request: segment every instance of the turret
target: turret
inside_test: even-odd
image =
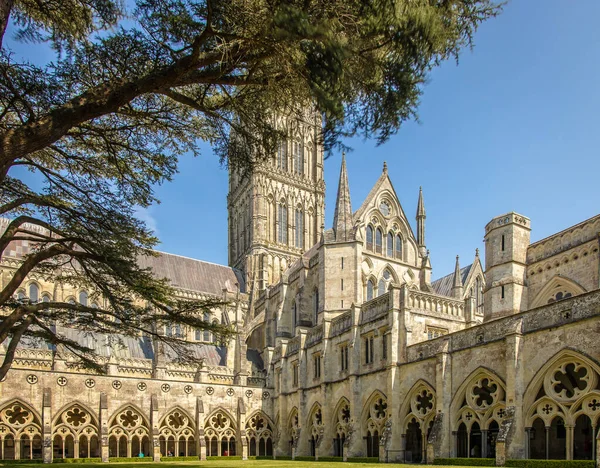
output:
[[[521,312],[527,309],[526,260],[527,249],[530,243],[530,220],[523,216],[512,212],[495,218],[486,225],[485,232],[485,266],[486,288],[484,294],[484,317],[485,321]]]
[[[418,203],[416,215],[417,229],[417,242],[421,256],[423,257],[426,255],[425,232],[425,225],[426,215],[423,198],[422,187],[420,187],[419,192]]]
[[[463,284],[461,276],[459,260],[459,256],[457,254],[456,259],[455,268],[453,282],[452,292],[452,296],[459,299],[463,297],[464,293]]]

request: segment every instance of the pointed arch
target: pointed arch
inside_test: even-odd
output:
[[[458,457],[467,457],[472,456],[472,449],[475,449],[475,457],[491,458],[495,457],[495,444],[501,423],[506,416],[505,383],[494,371],[481,366],[474,370],[460,386],[454,396],[450,407],[451,419],[451,430],[457,432],[455,452]]]
[[[94,424],[99,426],[99,418],[96,412],[88,405],[78,400],[76,400],[63,405],[58,411],[57,410],[53,419],[53,425],[58,424],[61,414],[73,407],[78,406],[85,410],[91,417]]]
[[[423,379],[418,379],[411,387],[407,394],[408,398],[405,398],[399,410],[399,414],[401,422],[411,411],[411,397],[420,392],[421,389],[427,390],[433,395],[435,396],[435,390],[433,386]],[[435,414],[435,398],[434,403],[431,409]],[[426,412],[422,414],[429,414],[429,412]]]
[[[229,411],[221,407],[216,407],[205,420],[204,431],[206,447],[207,447],[207,456],[232,456],[236,454],[236,448],[237,420],[233,417]]]
[[[331,426],[333,429],[333,440],[334,456],[343,457],[349,441],[349,436],[353,429],[353,424],[351,416],[351,408],[349,400],[346,397],[342,396],[336,405],[333,413]]]
[[[53,451],[57,458],[73,458],[77,453],[80,458],[94,458],[98,457],[100,453],[99,434],[99,421],[96,414],[85,404],[75,401],[66,405],[58,411],[53,423]]]
[[[528,408],[532,406],[537,399],[545,384],[544,380],[551,370],[559,367],[565,363],[572,362],[577,362],[587,367],[594,372],[596,376],[600,375],[600,364],[592,358],[577,350],[566,348],[556,353],[553,357],[546,361],[537,371],[525,389],[523,401],[524,408]],[[590,391],[595,387],[593,385],[585,391]],[[570,398],[564,399],[560,399],[569,402]],[[597,377],[592,377],[590,378],[597,379]],[[577,399],[581,394],[583,393],[579,393]]]
[[[174,456],[196,456],[196,435],[194,419],[186,410],[177,405],[168,410],[159,422],[159,440],[161,456],[166,456],[170,453]]]
[[[379,438],[383,432],[384,426],[389,416],[387,398],[383,392],[375,390],[366,401],[362,411],[361,420],[361,431],[366,444],[366,452],[368,457],[378,456],[379,446]]]
[[[310,455],[315,457],[317,449],[320,445],[324,437],[325,426],[323,420],[322,407],[317,401],[312,406],[308,417],[306,426],[308,429],[308,436],[310,448]]]
[[[261,410],[255,410],[246,421],[246,433],[248,438],[249,454],[251,456],[269,456],[273,455],[273,433],[275,426],[271,419]]]
[[[38,413],[34,411],[30,405],[19,399],[15,398],[8,401],[0,406],[0,428],[2,435],[0,439],[2,451],[0,458],[10,460],[19,458],[24,459],[33,459],[38,452],[41,456],[42,445],[41,430],[41,419]]]
[[[531,304],[530,308],[535,308],[570,297],[585,293],[587,291],[580,284],[573,280],[564,276],[556,275],[548,280],[548,281],[535,297]]]
[[[140,452],[150,456],[150,424],[149,420],[142,410],[134,404],[129,403],[122,406],[117,410],[113,414],[109,419],[109,457],[128,457],[137,456]]]

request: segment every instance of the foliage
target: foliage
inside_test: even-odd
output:
[[[92,463],[100,463],[102,462],[101,458],[81,458],[77,459],[73,458],[55,458],[57,459],[53,459],[53,463],[66,463],[68,464],[79,463],[87,464]],[[125,460],[129,461],[130,459],[128,458]]]
[[[495,466],[495,459],[491,458],[436,458],[433,463],[434,465],[457,466]]]
[[[38,339],[77,355],[85,366],[103,372],[94,350],[55,332],[53,323],[72,323],[85,335],[100,332],[113,336],[147,336],[174,350],[181,360],[194,358],[189,344],[176,337],[158,335],[156,327],[169,322],[228,335],[232,330],[201,321],[202,313],[220,305],[212,301],[176,300],[172,286],[137,265],[139,257],[151,255],[157,240],[135,213],[155,202],[154,187],[170,180],[176,171],[178,158],[186,153],[199,154],[199,141],[210,142],[224,164],[245,170],[271,156],[286,133],[277,117],[308,120],[323,129],[322,139],[327,149],[341,147],[341,137],[358,135],[384,142],[408,119],[416,118],[416,108],[430,69],[471,45],[477,25],[500,12],[493,0],[446,0],[442,2],[391,0],[138,0],[128,13],[120,0],[69,0],[46,2],[31,0],[0,0],[0,39],[10,19],[16,24],[18,40],[51,42],[57,55],[40,65],[13,53],[5,40],[0,43],[0,213],[12,221],[0,239],[0,255],[15,241],[27,241],[35,246],[0,293],[0,343],[8,339],[6,357],[0,369],[0,379],[7,373],[20,339]],[[99,308],[53,300],[45,303],[13,298],[26,280],[34,274],[90,290],[98,300]]]
[[[592,460],[548,460],[528,459],[526,460],[507,460],[505,466],[509,467],[528,468],[596,468],[596,462]]]

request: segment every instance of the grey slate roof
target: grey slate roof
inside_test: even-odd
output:
[[[93,349],[100,357],[108,357],[112,355],[121,359],[154,359],[154,348],[149,337],[110,336],[106,334],[84,332],[69,327],[57,326],[56,333]],[[227,362],[227,351],[225,347],[199,343],[191,347],[194,357],[200,360],[204,360],[206,365],[213,366],[225,366]],[[23,339],[19,344],[19,348],[54,350],[53,346],[39,340]],[[174,360],[178,357],[170,347],[165,346],[165,357],[170,360]],[[6,347],[7,341],[3,345]]]
[[[157,252],[158,256],[141,256],[138,260],[141,267],[150,267],[158,278],[169,278],[173,287],[221,296],[225,288],[231,292],[236,292],[238,283],[241,292],[245,293],[245,285],[243,276],[241,272],[230,267],[162,252]]]
[[[431,283],[433,289],[436,294],[446,296],[451,296],[454,279],[454,272],[453,272]],[[463,286],[464,285],[471,269],[473,264],[468,265],[468,266],[461,268],[460,273]]]

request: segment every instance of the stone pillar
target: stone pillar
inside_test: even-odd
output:
[[[52,417],[51,396],[51,392],[50,388],[44,388],[43,393],[42,426],[43,424],[42,435],[42,454],[44,463],[53,463],[53,451],[52,428]]]
[[[151,435],[153,451],[153,461],[157,462],[161,462],[160,442],[159,437],[159,420],[158,399],[156,394],[152,394],[151,397],[150,422],[151,426]],[[128,444],[128,449],[130,450],[132,444]]]
[[[108,419],[108,408],[107,395],[104,393],[100,393],[100,408],[99,412],[100,426],[100,448],[101,460],[106,463],[109,462],[109,452]],[[117,456],[119,454],[114,454]]]
[[[506,426],[503,440],[506,445],[506,458],[511,459],[521,459],[525,458],[525,442],[523,397],[525,392],[524,365],[522,354],[523,338],[521,333],[522,327],[522,320],[517,320],[512,330],[509,330],[505,339],[506,351],[505,355],[506,363],[506,404],[507,414],[503,422],[502,426]]]
[[[246,411],[244,401],[242,397],[238,397],[237,413],[238,425],[238,443],[237,441],[238,448],[237,452],[242,456],[242,460],[248,460],[248,443],[245,426],[246,426]]]
[[[487,458],[487,451],[488,431],[486,430],[481,430],[481,441],[482,445],[481,449],[482,449],[481,453],[481,457],[483,458]]]
[[[566,459],[569,460],[573,460],[574,438],[574,426],[572,425],[565,425],[566,433]]]
[[[200,397],[197,397],[196,402],[196,433],[198,434],[197,439],[197,453],[200,460],[205,461],[206,459],[206,443],[204,435],[204,416],[203,403]]]
[[[452,358],[448,350],[450,340],[446,339],[444,344],[443,351],[436,355],[436,417],[441,414],[440,429],[434,447],[435,457],[442,458],[452,456],[456,456],[453,451],[455,450],[456,442],[451,436],[452,432],[451,423],[452,416],[450,413],[450,409],[452,397]],[[432,463],[433,459],[428,461]]]

